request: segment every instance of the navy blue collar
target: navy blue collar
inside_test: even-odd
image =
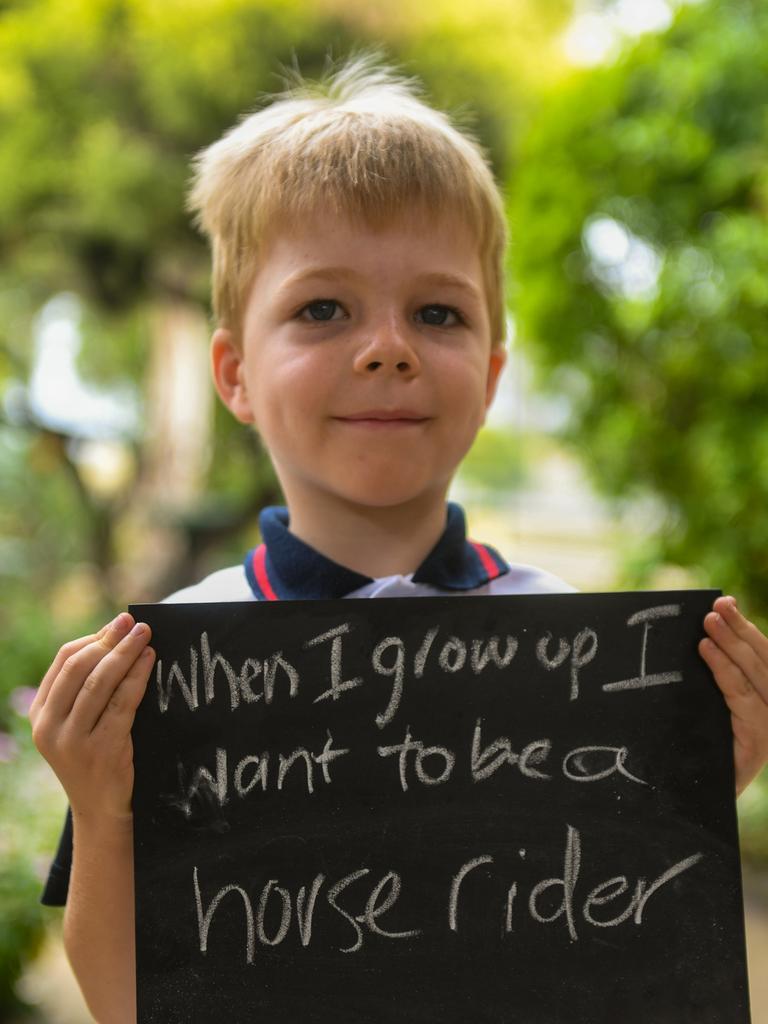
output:
[[[309,599],[340,599],[374,580],[343,566],[325,556],[290,532],[288,509],[274,506],[263,509],[259,521],[263,543],[249,552],[245,559],[246,576],[256,598],[260,600]],[[428,584],[443,589],[458,591],[472,590],[509,571],[509,565],[493,548],[467,539],[464,511],[458,504],[448,502],[445,529],[438,542],[412,576],[412,582]]]

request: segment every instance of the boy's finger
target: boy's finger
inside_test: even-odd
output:
[[[69,715],[76,699],[85,682],[99,662],[114,649],[133,624],[133,619],[128,613],[122,613],[99,635],[90,643],[65,658],[57,675],[52,682],[45,703],[46,717],[50,716],[52,720],[62,721]]]
[[[152,632],[146,623],[137,623],[129,633],[104,657],[93,668],[76,695],[67,723],[78,735],[87,735],[93,730],[105,709],[124,679],[132,669],[148,642]]]
[[[736,635],[751,646],[768,671],[768,638],[751,622],[739,611],[735,598],[727,596],[716,599],[713,606],[714,611],[720,614]]]
[[[74,654],[96,638],[96,633],[67,642],[61,647],[37,688],[36,694],[30,706],[30,715],[44,704],[51,686],[67,658]]]
[[[724,696],[731,711],[739,717],[746,717],[749,712],[748,707],[754,705],[754,700],[761,700],[741,668],[710,638],[700,641],[699,652],[712,671],[716,682]]]
[[[704,617],[704,627],[711,638],[724,654],[734,663],[765,701],[768,701],[768,667],[750,641],[738,635],[729,623],[718,612],[713,612]],[[744,635],[751,636],[747,631],[741,630]]]
[[[34,699],[30,707],[30,714],[40,708],[45,702],[51,687],[66,660],[89,644],[102,637],[109,628],[112,622],[102,627],[98,632],[84,636],[68,642],[61,647],[39,685]]]
[[[125,737],[130,730],[136,711],[144,694],[155,659],[155,651],[150,647],[145,647],[119,685],[113,692],[92,732],[93,739],[99,742]]]
[[[736,775],[736,793],[740,794],[765,761],[765,738],[768,734],[768,706],[738,666],[710,639],[703,639],[699,645],[699,652],[712,671],[716,682],[722,693],[730,712],[734,741],[734,759]]]

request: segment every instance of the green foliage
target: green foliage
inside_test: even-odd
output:
[[[738,809],[741,853],[745,859],[761,865],[768,864],[768,770],[764,770],[760,777],[752,783],[739,799]]]
[[[64,479],[54,471],[58,464],[57,441],[55,437],[31,437],[23,431],[0,427],[0,522],[4,536],[13,549],[13,560],[7,567],[24,576],[26,584],[43,583],[60,565],[84,557],[87,549],[82,536],[76,531],[62,533],[60,524],[72,521],[78,514],[78,505]]]
[[[43,908],[39,905],[40,891],[40,879],[34,875],[25,851],[18,851],[14,857],[4,857],[3,870],[0,876],[0,905],[4,908],[0,921],[0,1012],[5,1019],[7,1014],[23,1005],[15,994],[14,986],[26,959],[39,948],[44,934],[44,923]]]
[[[3,762],[0,771],[0,819],[3,823],[0,853],[2,864],[0,876],[0,1019],[5,1020],[23,1007],[15,992],[15,982],[25,962],[40,946],[51,914],[39,903],[43,876],[52,853],[63,818],[63,793],[32,744],[25,712],[31,692],[19,686],[10,700],[0,697],[0,746]]]
[[[668,33],[643,39],[613,65],[578,74],[534,113],[510,184],[514,305],[520,334],[535,359],[542,385],[569,396],[572,414],[566,436],[586,462],[596,484],[607,494],[624,499],[652,495],[665,513],[653,539],[655,559],[635,559],[630,585],[643,585],[657,560],[701,569],[708,582],[742,596],[744,607],[759,619],[768,613],[768,428],[766,397],[768,374],[768,175],[768,84],[768,7],[752,0],[715,0],[682,10]]]
[[[528,478],[528,466],[530,461],[529,438],[522,434],[506,429],[484,427],[480,432],[470,452],[463,462],[460,471],[461,480],[483,491],[486,497],[491,500],[494,495],[501,497],[522,486]]]

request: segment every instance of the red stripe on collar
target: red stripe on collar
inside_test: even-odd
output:
[[[252,564],[256,581],[264,596],[267,600],[274,601],[278,600],[277,595],[271,585],[266,568],[266,545],[262,543],[253,552]]]
[[[494,560],[489,552],[483,544],[470,540],[467,541],[473,548],[481,562],[488,576],[488,581],[495,579],[501,574],[501,570]]]

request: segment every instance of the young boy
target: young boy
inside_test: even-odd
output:
[[[445,502],[449,483],[485,418],[504,362],[503,260],[506,238],[503,204],[485,158],[476,143],[419,100],[411,84],[364,56],[348,63],[322,90],[300,86],[242,122],[198,156],[190,205],[212,242],[214,307],[218,324],[212,339],[212,367],[218,394],[240,422],[253,424],[271,456],[288,508],[265,510],[260,519],[263,543],[239,566],[222,570],[166,600],[200,601],[531,593],[573,590],[559,579],[529,565],[509,564],[492,548],[466,540],[463,511]],[[131,725],[153,665],[149,628],[124,613],[98,633],[64,644],[44,678],[31,710],[35,743],[54,768],[69,797],[71,813],[43,900],[65,905],[64,934],[66,950],[93,1014],[101,1024],[135,1021],[135,977],[131,794],[133,778]],[[700,648],[732,711],[737,788],[740,792],[768,759],[768,640],[738,612],[732,598],[719,598],[704,624],[710,638]]]

